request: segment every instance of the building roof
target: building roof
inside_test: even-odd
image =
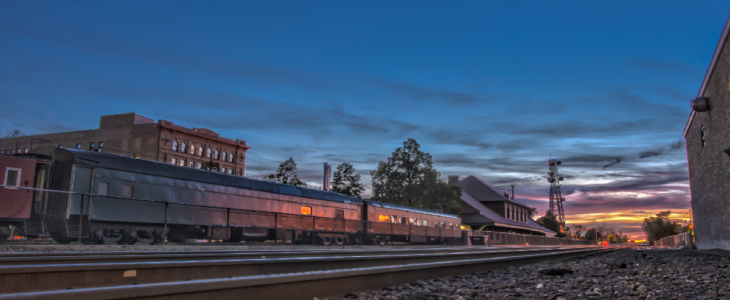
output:
[[[479,214],[470,214],[462,215],[462,224],[473,224],[517,228],[527,230],[540,231],[548,233],[556,233],[541,226],[528,217],[527,223],[524,223],[507,219],[488,208],[478,201],[469,193],[465,191],[462,191],[462,200],[480,212]]]
[[[730,31],[730,15],[725,24],[719,40],[717,44],[711,61],[709,65],[700,88],[697,96],[700,97],[704,95],[706,89],[711,76],[714,70],[714,68],[725,45]],[[686,125],[683,131],[683,137],[687,138],[686,137],[687,132],[692,122],[696,112],[692,110]]]
[[[466,191],[474,197],[478,202],[507,202],[526,208],[530,208],[525,205],[511,200],[503,195],[503,192],[485,181],[473,175],[470,175],[455,183],[462,188],[462,190]]]

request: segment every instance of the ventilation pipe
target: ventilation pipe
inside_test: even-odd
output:
[[[511,185],[511,200],[514,200],[515,198],[514,185]]]

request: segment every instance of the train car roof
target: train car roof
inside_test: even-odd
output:
[[[194,181],[268,192],[346,203],[363,203],[362,199],[342,194],[260,180],[199,169],[173,165],[167,163],[135,158],[109,153],[80,150],[56,148],[54,152],[54,161],[72,162],[73,164],[138,173]]]
[[[451,218],[460,219],[460,217],[456,215],[449,214],[437,212],[425,209],[421,209],[404,206],[388,203],[371,200],[363,200],[369,203],[368,204],[373,206],[386,208],[399,210],[419,213],[432,215]]]
[[[283,184],[199,169],[179,166],[151,160],[134,158],[117,154],[73,149],[55,148],[53,154],[54,160],[72,160],[76,164],[158,176],[202,182],[289,195],[347,203],[362,203],[367,200],[369,205],[380,207],[458,219],[459,216],[382,202],[362,199],[343,194]]]

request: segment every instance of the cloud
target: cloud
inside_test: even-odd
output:
[[[605,169],[621,162],[621,159],[620,158],[616,158],[614,162],[608,164],[603,166],[604,171]]]

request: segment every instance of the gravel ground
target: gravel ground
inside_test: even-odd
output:
[[[638,248],[624,249],[605,254],[578,258],[573,258],[470,275],[449,277],[418,282],[358,293],[350,293],[344,296],[350,299],[434,299],[464,300],[473,299],[611,299],[730,299],[730,260],[727,252],[706,252],[686,250],[651,249]],[[557,273],[566,273],[563,275],[545,275]]]

